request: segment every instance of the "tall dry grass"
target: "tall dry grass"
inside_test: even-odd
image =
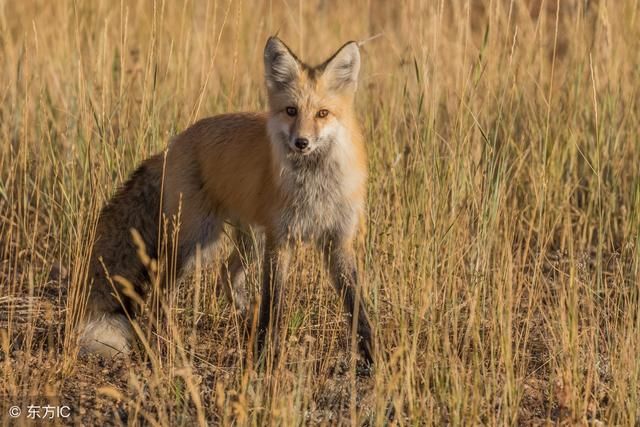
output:
[[[493,424],[598,423],[629,425],[640,423],[640,322],[639,309],[640,177],[640,9],[638,0],[332,1],[86,1],[56,1],[0,1],[0,395],[5,403],[28,404],[28,395],[53,396],[74,406],[74,420],[184,425],[214,423],[247,425],[348,424]],[[267,37],[277,32],[304,60],[321,60],[345,41],[383,34],[362,47],[363,65],[357,105],[367,137],[370,169],[368,227],[360,258],[380,351],[371,378],[356,377],[350,360],[342,311],[317,258],[306,250],[298,253],[287,288],[286,327],[280,368],[258,367],[244,363],[244,341],[228,304],[215,293],[217,266],[197,268],[195,274],[162,297],[167,316],[166,329],[141,332],[151,343],[130,361],[78,358],[71,330],[81,308],[76,304],[85,276],[91,239],[99,209],[140,160],[163,149],[171,136],[201,117],[229,111],[265,109],[261,50]],[[258,274],[253,271],[251,285],[255,292]]]

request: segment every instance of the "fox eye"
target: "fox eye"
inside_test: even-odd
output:
[[[325,109],[322,109],[317,112],[317,117],[322,118],[328,117],[329,111]]]
[[[293,117],[297,115],[297,108],[293,107],[287,107],[286,110],[287,115]]]

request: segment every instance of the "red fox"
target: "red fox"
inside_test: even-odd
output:
[[[132,229],[136,230],[150,254],[157,254],[160,247],[159,226],[162,216],[179,222],[179,229],[170,246],[175,248],[173,274],[177,277],[187,269],[199,245],[203,253],[209,253],[220,239],[226,221],[238,226],[233,232],[234,249],[220,275],[232,301],[241,313],[248,310],[243,260],[252,244],[245,230],[255,229],[265,235],[263,274],[256,344],[261,350],[267,339],[274,340],[281,313],[281,289],[286,278],[290,247],[300,241],[314,243],[322,252],[334,285],[356,329],[359,352],[365,361],[372,364],[374,357],[373,334],[359,287],[353,243],[363,218],[367,173],[365,146],[354,111],[354,101],[360,64],[359,48],[357,42],[348,42],[320,66],[311,67],[300,61],[280,39],[271,36],[263,50],[269,109],[268,113],[243,113],[225,114],[200,120],[171,140],[167,151],[145,160],[101,211],[89,267],[90,290],[80,340],[81,350],[111,355],[130,352],[134,335],[129,319],[135,316],[139,304],[111,278],[121,276],[133,284],[137,293],[144,296],[149,277],[132,238]]]

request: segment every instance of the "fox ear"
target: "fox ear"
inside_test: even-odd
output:
[[[264,50],[265,79],[269,90],[281,89],[292,84],[297,78],[300,71],[300,65],[298,60],[288,47],[282,41],[273,35],[268,40]]]
[[[336,53],[323,64],[319,68],[323,70],[322,75],[327,83],[330,90],[339,91],[349,89],[355,91],[357,84],[357,80],[360,67],[360,54],[357,42],[351,41],[342,46]]]

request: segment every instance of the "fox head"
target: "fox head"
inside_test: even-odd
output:
[[[353,115],[353,103],[360,64],[360,56],[357,42],[348,42],[322,64],[311,67],[300,61],[286,45],[276,37],[271,37],[267,42],[264,53],[265,77],[271,113],[269,123],[269,131],[273,142],[278,150],[289,156],[306,156],[312,153],[325,151],[338,144],[348,144],[347,135]]]

